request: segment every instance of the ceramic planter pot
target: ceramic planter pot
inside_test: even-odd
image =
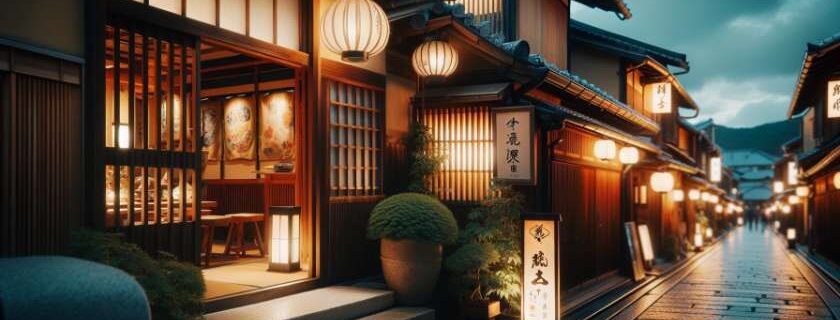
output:
[[[389,288],[395,291],[395,296],[398,303],[402,305],[412,306],[421,305],[427,302],[432,295],[441,269],[442,253],[442,245],[423,243],[411,240],[399,240],[381,239],[381,260],[384,277]]]
[[[501,305],[499,300],[488,300],[478,301],[466,300],[461,302],[462,315],[465,319],[476,320],[480,320],[493,319],[501,314]]]

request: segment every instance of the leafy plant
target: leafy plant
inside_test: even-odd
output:
[[[506,313],[518,313],[519,307],[521,282],[519,273],[522,266],[520,236],[523,197],[510,186],[496,182],[492,185],[488,196],[481,205],[469,213],[467,223],[459,239],[460,247],[446,259],[445,266],[454,276],[452,283],[459,287],[458,291],[461,298],[476,301],[491,299],[500,299],[506,307]]]
[[[202,317],[203,309],[202,299],[205,291],[204,281],[200,269],[194,266],[177,261],[172,255],[165,253],[160,253],[160,257],[157,261],[134,244],[125,242],[116,235],[84,230],[73,233],[73,239],[69,245],[69,252],[72,256],[112,266],[122,270],[131,275],[138,281],[143,288],[149,301],[154,319],[198,319]]]
[[[452,213],[445,205],[435,198],[424,194],[416,193],[402,193],[387,198],[377,204],[374,208],[368,221],[367,236],[371,239],[378,239],[385,238],[395,240],[406,239],[429,243],[452,244],[457,240],[458,232],[458,226]]]
[[[443,161],[443,156],[434,150],[432,146],[433,137],[429,127],[419,122],[413,122],[410,127],[409,131],[404,138],[405,145],[408,147],[408,158],[409,166],[407,191],[417,193],[430,194],[431,192],[427,187],[426,181],[437,169]]]

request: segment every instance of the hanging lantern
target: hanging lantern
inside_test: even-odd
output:
[[[723,211],[723,206],[721,204],[717,204],[715,207],[715,212],[718,213],[722,213]]]
[[[638,163],[639,159],[639,152],[637,148],[633,147],[622,147],[619,151],[619,161],[623,164],[634,164]]]
[[[679,189],[676,189],[672,191],[672,200],[675,202],[680,202],[684,201],[685,195],[683,190]]]
[[[296,206],[274,206],[270,207],[271,228],[270,258],[269,271],[293,272],[300,270],[300,214],[301,208]]]
[[[731,194],[734,196],[736,196],[738,192],[738,188],[734,187],[731,190]]]
[[[781,181],[774,181],[773,188],[774,193],[782,193],[784,190],[784,183]]]
[[[362,62],[382,52],[385,48],[388,41],[390,31],[389,20],[383,9],[372,0],[336,0],[327,10],[322,19],[322,34],[323,42],[328,49],[336,54],[340,54],[343,61],[354,62]]]
[[[716,204],[719,203],[720,199],[718,195],[710,195],[709,198],[709,202]]]
[[[415,49],[412,55],[412,66],[416,73],[421,77],[432,82],[440,82],[455,72],[459,62],[458,53],[449,43],[438,40],[430,40],[423,43]]]
[[[616,157],[616,145],[614,141],[607,139],[602,139],[595,142],[594,147],[594,154],[597,159],[604,161],[611,160]]]
[[[688,194],[689,199],[693,201],[695,201],[700,200],[701,196],[701,194],[699,190],[695,189],[691,189]]]
[[[808,186],[800,186],[796,187],[796,195],[800,197],[806,197],[809,195],[810,191]]]
[[[711,197],[711,194],[705,191],[701,193],[701,200],[704,202],[709,202]]]
[[[659,193],[670,192],[674,187],[675,182],[673,175],[669,172],[656,172],[651,175],[651,180],[650,182],[652,190]]]
[[[788,202],[790,205],[794,205],[800,203],[800,200],[798,196],[794,195],[790,195],[788,198]]]
[[[744,224],[744,220],[743,217],[738,217],[737,220],[737,224],[740,226]]]
[[[787,204],[783,205],[782,205],[781,209],[783,214],[790,214],[792,210],[791,206]]]

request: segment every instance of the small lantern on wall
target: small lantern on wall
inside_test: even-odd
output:
[[[382,8],[372,0],[336,0],[327,10],[322,18],[321,31],[324,45],[331,51],[341,55],[342,60],[350,62],[363,62],[383,51],[387,45],[390,32],[390,27],[388,17]]]
[[[680,202],[684,201],[685,195],[683,190],[679,189],[676,189],[672,191],[672,200],[675,202]]]
[[[691,189],[688,193],[688,196],[689,200],[696,201],[700,200],[701,196],[701,192],[699,190],[695,189]]]
[[[615,142],[612,140],[606,139],[602,139],[595,142],[594,147],[594,153],[595,157],[603,161],[613,160],[616,156],[617,148]]]
[[[796,229],[791,227],[787,229],[786,236],[788,243],[788,248],[791,249],[795,249],[796,245],[796,241],[797,235]]]
[[[808,186],[800,186],[796,187],[796,195],[800,197],[806,197],[810,194],[810,190]]]
[[[638,149],[635,147],[622,147],[619,151],[619,161],[623,164],[634,164],[638,163],[640,157]]]
[[[719,204],[716,204],[714,208],[716,213],[722,213],[724,208],[723,209],[723,205]]]
[[[431,82],[441,82],[447,77],[454,73],[459,63],[459,59],[457,51],[448,43],[440,40],[430,40],[424,42],[413,51],[412,58],[412,65],[417,75]]]
[[[650,182],[652,190],[659,193],[663,193],[672,191],[675,183],[673,175],[669,172],[663,171],[652,173]]]
[[[799,204],[800,202],[800,198],[796,195],[790,195],[788,198],[788,203],[791,205]]]
[[[787,204],[781,206],[781,210],[783,214],[790,214],[792,210],[791,206]]]
[[[709,202],[711,200],[711,196],[713,196],[708,192],[705,191],[701,193],[701,200],[704,202]]]
[[[833,184],[835,188],[836,189],[840,190],[840,172],[836,172],[833,177]]]
[[[269,271],[294,272],[300,270],[300,214],[301,208],[297,206],[273,206],[270,208],[271,228],[271,234]]]

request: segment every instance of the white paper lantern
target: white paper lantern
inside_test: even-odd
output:
[[[834,187],[839,190],[840,190],[840,172],[838,172],[834,174],[833,181]]]
[[[794,195],[790,195],[788,198],[788,203],[791,205],[799,204],[800,202],[800,200],[798,196]]]
[[[342,60],[352,62],[362,62],[382,52],[386,47],[390,32],[389,20],[383,9],[372,0],[336,0],[327,10],[322,19],[322,36],[324,45],[331,51],[341,55]]]
[[[695,189],[691,189],[688,194],[689,199],[693,201],[695,201],[700,200],[701,196],[701,194],[699,190]]]
[[[796,195],[800,197],[806,197],[809,195],[810,191],[808,186],[798,186],[796,189]]]
[[[611,160],[616,157],[616,145],[614,141],[607,139],[603,139],[595,142],[594,147],[594,153],[595,157],[602,161]]]
[[[673,175],[669,172],[656,172],[651,175],[651,179],[650,184],[653,191],[661,193],[668,192],[672,191],[675,183]]]
[[[773,185],[773,189],[774,193],[782,193],[784,190],[784,183],[781,181],[774,181]]]
[[[676,202],[680,202],[684,201],[685,195],[684,191],[680,189],[676,189],[672,191],[672,200]]]
[[[441,81],[455,72],[459,62],[458,53],[449,43],[437,40],[430,40],[423,43],[415,49],[412,55],[412,64],[415,71],[418,75],[430,81],[437,82]]]
[[[638,163],[640,157],[638,149],[634,147],[622,147],[619,151],[619,161],[623,164],[634,164]]]

